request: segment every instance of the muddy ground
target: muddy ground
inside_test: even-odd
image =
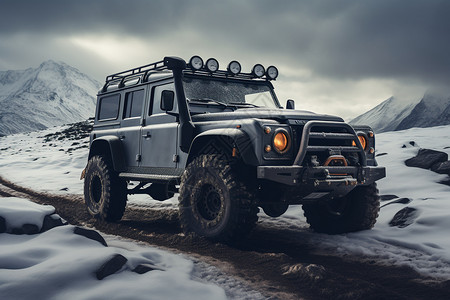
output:
[[[71,224],[94,228],[102,232],[144,242],[174,251],[187,254],[217,267],[226,273],[245,282],[254,289],[259,291],[269,299],[443,299],[450,299],[450,281],[437,281],[420,275],[410,268],[405,267],[381,266],[375,261],[365,258],[348,260],[331,254],[318,254],[314,245],[307,240],[294,239],[296,229],[271,227],[260,223],[246,240],[234,245],[225,245],[194,236],[182,234],[176,210],[168,210],[142,209],[134,207],[128,207],[122,220],[117,223],[104,223],[93,220],[85,209],[82,196],[78,195],[67,196],[53,195],[34,191],[14,184],[0,177],[0,196],[20,196],[42,204],[48,204],[54,206],[59,214]]]

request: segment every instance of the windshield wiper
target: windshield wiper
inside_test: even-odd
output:
[[[255,107],[260,107],[256,105],[255,104],[243,102],[231,102],[228,104],[239,105],[243,105]]]
[[[222,102],[215,100],[207,98],[203,98],[199,99],[194,98],[192,99],[187,99],[189,103],[190,102],[195,102],[204,103],[208,103],[210,102],[215,103],[224,107],[228,107],[228,105]]]

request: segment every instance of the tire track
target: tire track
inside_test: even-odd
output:
[[[309,241],[292,238],[299,233],[294,229],[279,229],[260,222],[247,239],[232,245],[216,243],[196,236],[182,234],[176,210],[127,207],[123,220],[116,223],[105,223],[92,219],[85,209],[83,199],[80,195],[57,195],[35,191],[15,184],[0,177],[0,195],[21,197],[29,199],[35,202],[54,206],[57,213],[71,224],[94,228],[102,232],[144,242],[179,253],[183,253],[217,267],[266,295],[268,299],[435,299],[447,299],[450,288],[450,281],[438,282],[422,276],[411,269],[404,267],[389,267],[363,262],[347,261],[339,256],[315,254],[315,247]]]

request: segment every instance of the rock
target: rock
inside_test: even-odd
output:
[[[6,222],[5,218],[4,218],[0,216],[0,233],[5,233],[6,231]]]
[[[450,175],[450,161],[443,161],[445,162],[441,162],[434,164],[431,168],[431,170],[437,173],[442,174],[446,174]]]
[[[30,235],[39,233],[40,230],[38,226],[34,224],[25,224],[23,225],[22,226],[22,230],[24,234]]]
[[[81,227],[75,227],[74,232],[74,233],[85,237],[96,241],[100,243],[106,247],[108,246],[105,240],[104,239],[97,231],[83,228]]]
[[[163,271],[165,270],[152,264],[146,263],[148,264],[140,264],[133,269],[132,271],[139,274],[143,274],[153,270],[159,270]]]
[[[412,200],[409,198],[400,198],[395,200],[394,200],[381,206],[382,207],[384,207],[391,204],[409,204]]]
[[[305,264],[299,263],[299,264],[284,266],[283,269],[284,273],[281,275],[303,280],[314,281],[318,281],[323,279],[326,275],[326,271],[324,267],[320,265],[312,264]]]
[[[39,233],[39,228],[37,225],[33,224],[23,224],[22,227],[18,228],[10,228],[10,230],[11,234],[20,235],[25,234],[30,235]]]
[[[388,224],[392,227],[404,228],[412,224],[414,221],[419,215],[419,213],[417,209],[409,207],[406,207],[396,213],[393,218]]]
[[[381,201],[386,201],[394,199],[399,198],[397,195],[393,195],[387,194],[389,195],[381,195],[380,198]]]
[[[439,182],[439,183],[450,186],[450,178],[446,178],[448,179],[445,179]]]
[[[426,149],[420,149],[416,157],[411,158],[405,161],[405,164],[410,167],[416,167],[426,169],[431,169],[432,166],[440,162],[444,162],[448,160],[448,154],[444,152],[434,150]]]
[[[100,267],[95,273],[98,280],[101,280],[108,276],[113,274],[120,270],[127,261],[127,258],[119,254],[116,254],[109,260]]]
[[[414,142],[416,141],[410,141],[407,143],[402,145],[402,148],[405,148],[418,147],[417,143]]]
[[[65,220],[61,219],[61,217],[60,216],[56,214],[51,214],[53,215],[48,215],[44,217],[43,224],[40,232],[44,232],[49,230],[55,227],[60,226],[66,225],[67,223]]]

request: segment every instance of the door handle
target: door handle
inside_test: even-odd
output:
[[[120,140],[124,140],[125,139],[125,135],[120,135],[119,138]]]
[[[146,134],[143,134],[142,137],[146,138],[150,138],[151,136],[150,132],[147,131]]]

